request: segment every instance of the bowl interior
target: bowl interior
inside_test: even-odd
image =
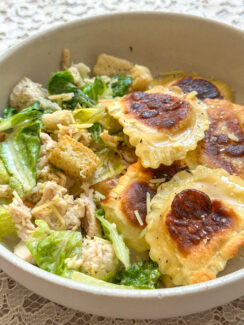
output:
[[[26,76],[39,83],[46,84],[50,74],[59,68],[62,49],[68,47],[71,51],[72,62],[83,62],[90,66],[94,65],[97,54],[103,52],[130,60],[136,63],[148,66],[156,77],[160,72],[166,72],[174,70],[183,70],[187,72],[196,72],[201,75],[225,81],[234,90],[236,102],[240,103],[244,102],[244,62],[243,58],[244,48],[244,33],[236,29],[214,22],[194,17],[171,14],[141,13],[135,14],[123,14],[105,17],[98,17],[87,20],[75,22],[63,27],[56,28],[31,39],[6,53],[0,59],[0,109],[2,110],[8,102],[8,96],[12,88],[22,76]],[[242,249],[237,257],[229,262],[223,274],[235,271],[243,267],[244,251]]]

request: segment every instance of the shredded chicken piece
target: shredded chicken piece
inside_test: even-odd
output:
[[[28,241],[27,240],[31,234],[35,231],[35,227],[31,221],[32,216],[31,215],[31,209],[26,206],[23,202],[15,190],[13,193],[14,198],[12,202],[9,206],[9,211],[12,218],[15,223],[17,230],[18,237],[24,241]]]
[[[40,136],[42,145],[41,146],[40,154],[38,158],[37,165],[37,177],[38,181],[42,181],[44,182],[49,181],[53,181],[62,186],[68,186],[66,185],[72,186],[73,182],[62,172],[58,170],[51,166],[48,160],[48,156],[51,151],[56,144],[56,142],[46,133],[41,132]]]
[[[57,230],[68,229],[76,230],[80,225],[80,220],[85,216],[85,210],[84,201],[80,198],[74,200],[73,196],[67,194],[67,189],[63,187],[52,181],[48,181],[43,184],[41,200],[34,207],[31,212],[33,217],[36,219],[41,219],[47,222],[51,229]]]
[[[84,85],[84,82],[80,74],[78,69],[74,66],[70,66],[72,67],[68,68],[68,71],[70,71],[74,79],[74,84],[78,87],[80,88],[81,87]]]
[[[80,196],[84,203],[85,209],[85,213],[84,217],[81,221],[82,226],[85,230],[88,236],[93,237],[95,236],[100,237],[102,236],[102,233],[100,224],[96,218],[95,213],[95,206],[93,198],[93,189],[88,189],[88,183],[84,183],[86,184],[84,188],[84,193]]]
[[[56,111],[50,114],[44,114],[42,117],[42,121],[44,124],[46,129],[51,130],[57,129],[59,124],[65,125],[69,125],[69,124],[74,122],[74,120],[73,116],[71,112],[67,110],[63,110],[61,111]]]
[[[105,279],[115,273],[118,267],[119,263],[114,251],[112,244],[107,240],[101,238],[95,237],[92,239],[88,237],[83,240],[81,263],[81,271],[97,278],[101,279]]]
[[[43,89],[41,85],[32,81],[28,78],[24,76],[14,88],[10,96],[10,102],[11,106],[16,108],[20,110],[27,107],[36,101],[46,96],[47,92],[45,89]]]
[[[116,148],[121,140],[122,142],[123,140],[123,138],[118,136],[109,135],[108,130],[104,130],[100,135],[101,139],[105,142],[104,143],[112,147]]]

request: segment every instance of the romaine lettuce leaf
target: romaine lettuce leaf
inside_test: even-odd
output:
[[[3,161],[10,175],[9,183],[12,188],[18,192],[20,196],[29,193],[36,183],[36,164],[40,149],[40,121],[36,121],[24,127],[19,128],[8,137],[5,141],[0,143],[0,157]]]
[[[9,211],[1,206],[0,207],[0,241],[2,240],[3,236],[12,234],[16,234],[16,230],[15,225],[10,214],[9,215]]]
[[[43,113],[42,108],[41,110],[39,100],[28,107],[24,109],[17,113],[13,114],[12,115],[13,111],[5,111],[4,114],[5,118],[0,119],[0,132],[19,126],[23,125],[25,123],[36,120],[36,119],[40,118]]]
[[[75,119],[78,123],[95,123],[101,120],[105,115],[105,110],[103,106],[98,106],[95,108],[84,108],[76,109],[73,113],[73,115]]]
[[[99,144],[103,144],[103,142],[101,138],[100,139],[100,135],[103,131],[103,128],[101,124],[97,122],[93,124],[88,130],[91,135],[92,138],[95,143]]]
[[[119,234],[116,228],[116,224],[111,224],[109,221],[104,218],[104,211],[105,210],[101,209],[96,211],[96,216],[97,218],[100,222],[102,226],[105,237],[109,240],[110,240],[113,246],[116,255],[118,259],[122,262],[127,270],[130,266],[130,253],[128,248],[125,244],[123,238],[123,236]]]
[[[113,97],[120,97],[125,95],[126,94],[129,87],[132,83],[132,78],[128,76],[114,75],[111,80],[111,85]]]
[[[82,244],[82,236],[80,232],[73,231],[67,230],[55,231],[50,229],[45,221],[41,220],[35,220],[38,227],[37,229],[28,240],[26,244],[37,264],[41,268],[49,272],[61,275],[67,268],[65,260],[81,254]]]
[[[100,76],[96,76],[93,82],[92,83],[88,83],[84,86],[82,87],[82,91],[88,96],[95,101],[99,100],[97,99],[108,98],[112,98],[112,93],[111,89],[108,84],[104,81],[102,80]]]
[[[70,71],[59,71],[53,74],[52,74],[49,80],[48,85],[48,90],[50,94],[55,94],[68,93],[73,92],[74,96],[71,100],[63,102],[63,108],[68,109],[75,109],[78,103],[79,104],[86,107],[92,107],[96,105],[96,102],[84,93],[81,89],[77,88],[74,84],[74,79]]]
[[[114,151],[107,148],[105,148],[100,151],[96,153],[99,158],[100,162],[91,180],[91,184],[93,185],[97,183],[112,177],[114,177],[118,175],[124,171],[126,167],[119,155]]]
[[[115,284],[108,282],[103,281],[93,277],[81,272],[75,271],[71,271],[67,272],[67,271],[62,274],[63,278],[64,277],[75,281],[78,282],[90,285],[92,285],[100,287],[108,288],[127,289],[133,289],[127,286]]]
[[[10,117],[18,113],[16,109],[12,107],[8,107],[3,110],[2,118],[3,118],[5,119]]]
[[[135,263],[128,269],[123,268],[117,275],[114,282],[122,285],[131,286],[135,288],[142,289],[153,289],[157,287],[159,279],[161,275],[161,273],[159,272],[157,263],[154,262],[150,260],[142,262],[137,262]]]
[[[8,184],[9,182],[9,175],[5,166],[1,158],[0,160],[0,184]]]

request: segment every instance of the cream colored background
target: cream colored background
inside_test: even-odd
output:
[[[50,26],[82,17],[86,17],[109,12],[144,10],[170,11],[193,14],[225,22],[244,29],[244,1],[236,0],[214,0],[210,1],[204,0],[133,0],[38,0],[0,0],[0,51],[4,51],[11,46],[42,29],[48,28]],[[38,325],[74,325],[83,324],[104,325],[121,324],[136,325],[143,324],[182,325],[186,324],[193,325],[223,325],[232,324],[239,325],[244,324],[244,298],[236,300],[230,304],[223,306],[198,314],[166,320],[148,321],[142,321],[114,319],[110,319],[82,313],[71,310],[46,300],[24,288],[11,279],[4,273],[0,271],[0,325],[15,325],[19,324]]]

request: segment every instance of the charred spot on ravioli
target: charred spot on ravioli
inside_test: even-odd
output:
[[[226,209],[219,200],[213,200],[211,203],[209,196],[201,191],[194,189],[186,189],[177,194],[174,198],[171,205],[171,210],[166,217],[166,224],[170,234],[177,243],[178,247],[186,254],[192,247],[199,244],[202,241],[208,241],[217,233],[230,227],[233,222],[231,211]]]
[[[211,168],[223,168],[231,174],[237,175],[244,178],[244,134],[243,117],[244,107],[239,106],[225,100],[207,100],[206,102],[208,106],[208,113],[210,120],[210,124],[209,128],[205,133],[205,137],[201,142],[199,148],[199,162]]]
[[[123,212],[127,219],[130,223],[137,227],[144,228],[146,225],[146,217],[147,213],[146,198],[148,192],[151,200],[155,195],[156,191],[149,186],[147,182],[141,181],[135,181],[127,187],[122,195],[121,203],[121,207]],[[143,223],[141,226],[138,219],[136,216],[135,211],[137,211]]]
[[[168,94],[156,93],[135,92],[128,95],[124,98],[125,106],[125,113],[130,114],[141,122],[151,127],[161,130],[166,130],[177,129],[183,126],[190,115],[191,108],[188,102],[181,98],[176,97]]]
[[[162,164],[156,169],[151,169],[152,172],[154,176],[153,178],[159,179],[163,179],[165,183],[166,182],[169,181],[174,175],[180,171],[188,169],[187,168],[186,164],[185,166],[181,161],[175,161],[172,165],[168,166]]]
[[[205,79],[199,78],[194,78],[191,76],[187,76],[183,78],[174,83],[173,85],[181,88],[183,92],[188,93],[194,91],[198,92],[197,93],[197,97],[201,100],[203,100],[207,98],[214,99],[216,98],[221,99],[223,98],[216,86],[211,82]]]

